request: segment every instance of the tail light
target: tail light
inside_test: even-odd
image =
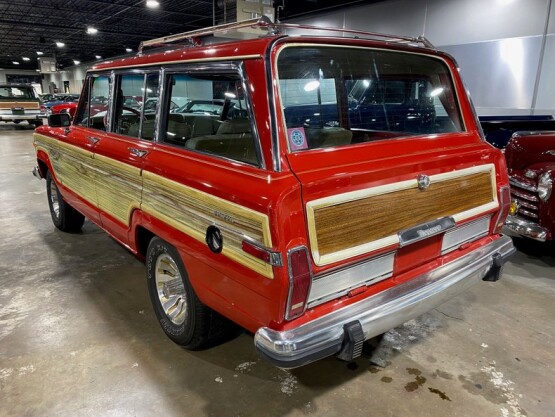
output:
[[[500,208],[498,213],[496,217],[494,217],[494,224],[493,233],[500,233],[506,218],[509,213],[509,211],[511,204],[511,199],[510,190],[509,186],[502,186],[499,191],[499,198]]]
[[[308,256],[308,251],[304,246],[290,250],[288,254],[289,278],[290,282],[288,299],[285,317],[287,320],[291,320],[303,314],[306,308],[307,301],[311,286],[312,278],[310,262]]]

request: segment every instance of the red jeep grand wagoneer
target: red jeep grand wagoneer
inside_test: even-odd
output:
[[[359,355],[364,341],[427,311],[481,280],[497,281],[504,262],[514,250],[510,238],[499,234],[511,202],[503,154],[485,142],[452,57],[433,49],[425,40],[347,31],[344,37],[294,36],[283,34],[291,28],[261,19],[145,42],[138,56],[102,63],[89,70],[74,119],[66,114],[50,116],[50,125],[36,129],[37,175],[45,179],[53,223],[63,231],[79,231],[86,217],[146,261],[148,288],[157,317],[168,337],[191,350],[213,343],[232,321],[255,333],[254,344],[261,355],[281,367],[296,367],[332,354],[348,360]],[[238,41],[229,37],[242,28],[261,31],[262,36]],[[143,105],[137,108],[125,106],[125,96],[141,96]]]

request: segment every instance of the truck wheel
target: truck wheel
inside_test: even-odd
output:
[[[226,319],[205,305],[199,300],[190,283],[180,256],[175,248],[156,236],[151,241],[148,247],[146,256],[148,289],[155,313],[162,328],[168,337],[177,344],[181,345],[190,350],[194,350],[207,347],[222,339],[223,335],[228,333],[231,325]]]
[[[80,230],[84,223],[85,217],[64,201],[55,182],[52,177],[50,171],[48,171],[46,177],[47,196],[52,220],[55,226],[62,231],[67,232],[76,232]]]
[[[43,122],[39,120],[37,121],[29,121],[29,124],[33,125],[35,128],[43,125]]]

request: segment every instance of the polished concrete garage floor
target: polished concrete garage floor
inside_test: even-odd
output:
[[[291,372],[279,369],[259,359],[253,348],[253,335],[245,333],[223,345],[201,352],[186,352],[166,338],[157,324],[147,294],[144,264],[88,221],[80,234],[63,234],[52,226],[46,200],[45,183],[30,175],[35,162],[30,127],[23,125],[0,125],[0,416],[304,416],[457,416],[488,417],[555,416],[555,245],[524,245],[506,267],[504,279],[497,283],[483,283],[437,309],[386,334],[382,340],[366,348],[363,356],[350,364],[330,358]]]

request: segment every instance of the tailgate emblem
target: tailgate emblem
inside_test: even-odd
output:
[[[417,181],[418,187],[420,190],[424,190],[428,188],[430,184],[430,179],[427,175],[421,174],[417,177]]]

